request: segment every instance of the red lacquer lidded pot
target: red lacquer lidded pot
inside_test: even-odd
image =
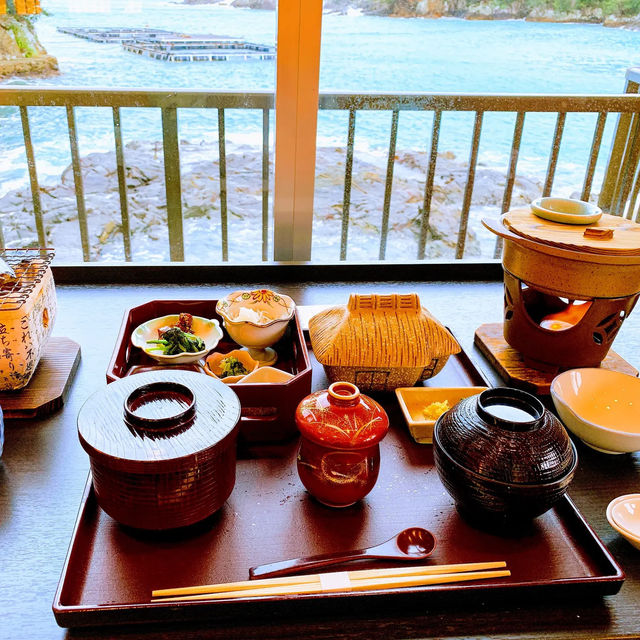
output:
[[[378,477],[380,461],[379,444],[388,431],[389,421],[386,412],[376,401],[362,394],[354,384],[346,382],[335,382],[326,390],[316,392],[303,399],[297,407],[295,420],[302,437],[296,465],[300,478],[307,491],[323,504],[334,507],[345,507],[353,504],[368,494],[374,486]]]

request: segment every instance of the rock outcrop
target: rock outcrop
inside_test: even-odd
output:
[[[221,208],[217,144],[180,142],[185,253],[188,261],[213,263],[221,261]],[[162,145],[158,142],[130,142],[125,149],[127,192],[133,255],[135,261],[167,261],[169,248]],[[261,261],[262,211],[261,153],[260,147],[227,145],[227,168],[229,259],[236,262],[257,262]],[[89,154],[81,160],[92,260],[123,261],[123,238],[115,156],[114,152]],[[352,174],[348,239],[348,260],[377,260],[385,193],[386,153],[356,150]],[[421,224],[428,159],[427,152],[401,151],[396,154],[386,257],[394,261],[416,259]],[[339,260],[344,191],[345,149],[337,147],[324,147],[317,150],[312,259],[322,261]],[[438,156],[428,225],[427,258],[454,258],[468,167],[449,152]],[[67,261],[82,261],[73,172],[68,166],[57,184],[40,186],[40,194],[48,243]],[[499,213],[505,185],[505,173],[479,164],[476,171],[472,215],[465,257],[481,255],[479,214]],[[30,190],[27,185],[0,198],[0,221],[8,247],[27,247],[37,243]],[[541,182],[520,177],[516,181],[512,202],[514,206],[528,203],[542,192]],[[484,256],[491,257],[495,238],[485,231],[487,246]]]

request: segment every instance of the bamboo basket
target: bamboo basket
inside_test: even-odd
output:
[[[365,391],[389,391],[399,387],[410,386],[434,376],[444,367],[450,355],[460,352],[461,348],[450,332],[421,305],[417,294],[365,295],[352,294],[347,305],[327,309],[313,316],[309,322],[309,333],[312,347],[317,359],[324,367],[330,381],[349,381]]]

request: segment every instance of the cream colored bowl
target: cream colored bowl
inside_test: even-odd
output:
[[[632,536],[637,537],[640,541],[640,497],[636,496],[625,496],[624,498],[616,502],[612,509],[612,514],[613,518],[618,525]]]
[[[551,384],[551,393],[556,410],[566,427],[590,447],[605,453],[623,453],[640,451],[640,379],[622,373],[600,368],[583,368],[565,371],[556,377]]]
[[[610,525],[636,548],[640,549],[640,494],[630,494],[621,496],[611,501],[607,507],[606,514],[607,519]]]
[[[283,336],[289,322],[293,318],[295,311],[295,304],[290,297],[267,289],[236,291],[219,300],[216,306],[216,311],[223,319],[224,326],[231,338],[240,345],[247,348],[252,358],[259,361],[261,366],[273,364],[277,359],[277,355],[271,347]]]

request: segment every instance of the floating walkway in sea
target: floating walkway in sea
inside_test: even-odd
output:
[[[269,60],[275,58],[275,47],[271,46],[247,42],[239,38],[210,34],[198,35],[186,34],[164,30],[121,28],[59,28],[58,31],[96,42],[121,43],[124,49],[133,53],[169,62],[187,62],[253,59]]]
[[[160,29],[140,28],[88,28],[58,27],[56,31],[95,42],[108,43],[120,43],[131,40],[137,37],[148,37],[152,38],[163,35],[171,35],[174,33],[169,31]]]
[[[173,62],[185,62],[254,59],[275,59],[275,47],[247,42],[239,39],[207,35],[184,35],[174,34],[173,37],[147,38],[138,38],[121,44],[125,50],[141,55],[145,55],[155,59]]]

